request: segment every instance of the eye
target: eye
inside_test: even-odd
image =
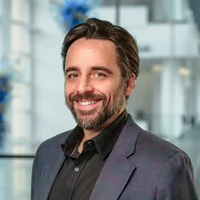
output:
[[[96,73],[97,78],[98,77],[101,76],[105,77],[107,76],[103,73],[99,72],[100,73]]]
[[[92,76],[97,79],[102,79],[107,77],[105,73],[101,72],[95,72],[95,74],[94,72]]]
[[[68,74],[67,75],[67,79],[74,79],[78,77],[78,74],[74,73],[70,73]]]

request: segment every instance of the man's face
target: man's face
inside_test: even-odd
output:
[[[70,47],[66,57],[65,73],[65,94],[67,106],[69,107],[77,122],[82,128],[89,130],[97,130],[112,122],[125,108],[126,102],[124,92],[124,82],[122,78],[120,69],[117,63],[117,58],[115,44],[110,41],[106,40],[89,39],[81,38],[73,43]]]

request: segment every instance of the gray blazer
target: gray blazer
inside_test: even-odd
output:
[[[195,190],[192,165],[190,159],[187,154],[172,144],[142,129],[135,123],[129,114],[129,118],[120,135],[101,172],[91,195],[90,200],[198,200],[197,194]],[[70,130],[47,140],[40,145],[36,153],[33,166],[31,200],[47,200],[53,184],[64,161],[65,157],[61,149],[61,145],[71,132]]]

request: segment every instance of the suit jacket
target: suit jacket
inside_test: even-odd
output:
[[[129,118],[120,135],[101,172],[94,187],[90,200],[196,200],[198,199],[193,180],[193,171],[191,161],[187,154],[172,144],[140,128],[132,119],[129,114]],[[36,153],[33,166],[31,200],[47,200],[53,184],[65,159],[67,159],[62,152],[61,145],[71,132],[70,130],[47,140],[40,145]]]

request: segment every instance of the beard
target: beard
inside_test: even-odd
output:
[[[118,91],[113,99],[116,101],[108,103],[107,98],[104,94],[98,94],[98,95],[93,93],[87,92],[83,94],[70,95],[68,101],[66,95],[65,98],[66,104],[67,106],[70,110],[78,125],[83,128],[87,130],[96,130],[100,128],[106,121],[115,115],[117,115],[120,111],[122,107],[124,100],[123,88],[119,86]],[[81,101],[79,100],[97,101],[97,102],[101,100],[103,103],[101,108],[95,108],[91,110],[87,111],[76,109],[74,105],[74,101]]]

